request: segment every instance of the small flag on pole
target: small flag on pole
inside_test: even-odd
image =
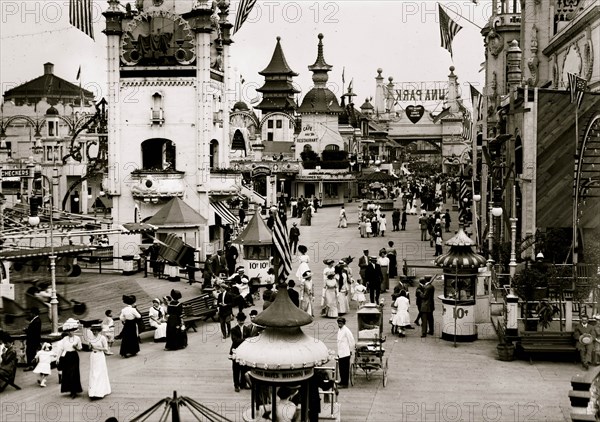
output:
[[[470,140],[472,135],[472,126],[473,124],[470,112],[469,113],[466,109],[463,115],[463,127],[462,138],[465,140]]]
[[[345,86],[345,67],[344,65],[342,72],[342,85]]]
[[[93,39],[94,39],[93,31],[92,12],[92,0],[70,0],[70,6],[69,10],[70,16],[70,23]]]
[[[453,54],[452,49],[452,43],[454,36],[463,28],[459,25],[449,17],[440,4],[438,4],[439,14],[440,31],[441,41],[441,46],[449,51],[452,57]]]
[[[483,120],[483,97],[479,91],[469,83],[470,88],[471,98],[473,110],[473,121],[476,122]]]
[[[443,118],[451,114],[450,109],[450,107],[447,107],[443,109],[439,114],[432,118],[434,124],[438,122]]]
[[[236,14],[236,18],[234,26],[233,33],[237,33],[238,31],[246,20],[257,0],[240,0],[238,7],[237,13]]]
[[[79,66],[76,78],[76,80],[79,80],[81,75],[81,66]]]
[[[579,108],[581,103],[587,86],[587,82],[585,79],[581,78],[576,75],[572,73],[568,73],[568,89],[570,93],[571,97],[571,103],[577,102],[577,108]]]
[[[469,188],[470,181],[468,177],[461,175],[461,181],[459,195],[459,219],[465,226],[469,225],[469,207],[468,209],[469,200],[472,196]]]
[[[291,272],[292,268],[292,260],[290,251],[287,231],[281,220],[277,211],[274,211],[274,222],[272,239],[279,259],[278,273],[276,274],[277,280],[280,284],[286,282],[288,276]]]

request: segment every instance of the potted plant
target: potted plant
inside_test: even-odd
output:
[[[513,278],[512,284],[515,294],[525,301],[525,331],[537,331],[538,320],[533,318],[534,307],[532,302],[542,300],[548,298],[548,278],[546,273],[542,271],[540,267],[536,265],[527,265],[522,271]]]
[[[504,334],[506,329],[504,326],[498,334],[499,336],[499,343],[497,346],[498,359],[502,361],[511,361],[514,359],[515,345],[510,341],[506,339]]]
[[[549,327],[555,315],[559,313],[559,308],[555,305],[548,302],[548,300],[542,300],[536,305],[535,311],[538,316],[538,322],[542,327],[542,333],[544,329]]]

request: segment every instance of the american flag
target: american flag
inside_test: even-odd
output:
[[[483,96],[473,85],[469,84],[472,104],[473,110],[473,121],[476,122],[483,120]]]
[[[452,43],[454,36],[463,28],[452,20],[443,9],[442,6],[438,3],[439,15],[440,28],[441,42],[441,46],[449,51],[452,57]]]
[[[279,263],[277,277],[278,283],[283,283],[287,281],[287,276],[291,273],[292,267],[292,260],[287,231],[280,218],[277,211],[274,211],[274,220],[273,233],[272,237]]]
[[[463,114],[463,123],[462,121],[463,127],[462,138],[465,140],[471,140],[473,123],[470,112],[466,109]]]
[[[240,0],[238,7],[237,13],[236,14],[236,18],[234,26],[233,33],[237,33],[237,32],[241,27],[246,20],[257,0]]]
[[[93,31],[92,12],[92,0],[70,0],[70,6],[69,10],[70,16],[70,23],[77,28],[89,36],[94,39]]]
[[[568,73],[568,85],[569,83],[568,89],[570,93],[571,97],[571,103],[577,102],[577,108],[579,108],[583,98],[587,84],[586,80],[572,73]]]
[[[468,220],[469,210],[467,206],[468,201],[471,197],[470,186],[471,182],[469,178],[463,175],[461,178],[460,190],[459,195],[459,221],[463,223],[466,226],[468,226],[470,222]],[[467,201],[464,200],[467,199]]]

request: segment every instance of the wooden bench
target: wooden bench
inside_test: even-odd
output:
[[[529,361],[533,364],[532,355],[536,353],[557,354],[576,354],[577,350],[572,332],[521,332],[519,341],[517,343],[518,348],[529,356]]]
[[[186,329],[192,329],[197,332],[196,322],[201,321],[205,321],[210,318],[216,322],[217,308],[215,304],[215,298],[210,293],[206,293],[183,302],[182,301],[183,311],[183,321],[186,325]]]
[[[17,390],[21,390],[21,388],[12,381],[11,381],[0,375],[0,383],[6,383],[6,385],[2,387],[0,387],[0,392],[3,392],[7,386],[11,386]]]

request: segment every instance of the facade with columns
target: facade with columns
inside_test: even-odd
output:
[[[113,220],[117,224],[147,219],[177,196],[198,213],[198,219],[182,235],[184,241],[200,252],[199,260],[223,244],[222,231],[209,227],[218,225],[211,201],[237,193],[235,175],[214,174],[220,169],[229,167],[229,105],[225,95],[232,82],[232,73],[229,62],[230,32],[232,25],[228,21],[228,2],[166,0],[159,3],[150,0],[136,1],[136,10],[124,11],[116,0],[110,0],[108,9],[104,13],[106,24],[109,96],[108,145],[108,174],[103,186],[113,201]],[[116,242],[115,255],[136,254],[139,244],[130,237],[121,237]]]
[[[508,235],[514,229],[517,242],[526,244],[522,257],[533,257],[540,251],[533,240],[537,231],[562,230],[570,241],[567,249],[575,247],[575,254],[553,258],[564,261],[580,262],[589,238],[600,226],[597,217],[600,186],[596,166],[600,165],[597,150],[600,146],[600,66],[600,53],[597,41],[600,37],[600,2],[593,0],[562,1],[554,0],[536,0],[517,2],[493,0],[494,13],[482,31],[486,48],[486,83],[483,120],[478,122],[483,134],[482,177],[482,197],[490,204],[495,202],[504,208],[504,215],[493,222],[497,234],[499,229]],[[588,83],[580,108],[572,104],[568,90],[568,73],[572,73]],[[482,213],[481,218],[484,222],[491,217]],[[498,194],[494,197],[489,191],[495,188]],[[542,251],[547,257],[555,251]],[[509,218],[516,218],[511,228]]]

